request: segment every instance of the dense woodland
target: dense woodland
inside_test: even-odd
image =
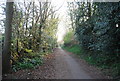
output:
[[[28,2],[26,1],[22,3],[18,3],[8,2],[6,3],[6,7],[3,7],[6,12],[5,27],[6,25],[5,31],[5,35],[3,35],[4,39],[3,50],[3,73],[9,69],[11,64],[12,69],[16,71],[17,70],[24,68],[33,68],[33,67],[42,63],[42,55],[48,54],[48,53],[52,52],[53,48],[55,48],[57,43],[56,42],[56,34],[58,22],[58,18],[55,13],[56,10],[53,9],[50,2],[36,2],[39,4],[37,4],[34,2]]]
[[[102,68],[110,69],[111,73],[109,73],[119,77],[120,73],[120,39],[119,41],[120,33],[119,35],[120,31],[120,2],[96,2],[92,3],[86,2],[70,2],[72,3],[68,3],[69,11],[69,17],[70,15],[72,29],[67,33],[64,39],[65,43],[64,47],[69,51],[72,52],[85,56],[84,60],[85,59],[92,64],[96,65]],[[79,53],[84,52],[81,54]]]
[[[3,4],[2,7],[4,12],[3,13],[6,17],[1,21],[5,24],[1,26],[5,28],[5,32],[0,39],[2,39],[3,44],[2,47],[2,65],[3,73],[5,73],[11,70],[16,72],[17,71],[21,69],[32,68],[33,68],[42,64],[44,58],[43,58],[46,54],[50,54],[57,46],[57,41],[56,34],[59,21],[59,18],[57,14],[56,16],[56,11],[50,2],[29,2],[25,1],[21,3],[13,2],[6,2],[6,4]],[[120,32],[120,2],[68,2],[68,6],[69,10],[68,13],[70,18],[71,26],[71,27],[67,33],[64,38],[64,43],[63,48],[80,56],[84,59],[89,63],[97,66],[103,69],[109,69],[109,74],[113,76],[115,78],[120,78],[120,40],[119,42]]]

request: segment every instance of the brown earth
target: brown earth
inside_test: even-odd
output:
[[[38,67],[34,69],[20,70],[16,72],[14,72],[11,74],[6,74],[3,76],[5,80],[6,79],[106,79],[110,78],[109,76],[105,76],[101,71],[101,70],[95,67],[90,65],[85,61],[82,59],[78,58],[78,56],[76,56],[76,55],[63,50],[60,48],[56,48],[54,52],[53,53],[46,56],[44,62],[44,64],[43,65]]]

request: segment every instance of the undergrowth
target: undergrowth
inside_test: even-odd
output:
[[[43,63],[43,59],[39,57],[34,57],[36,58],[24,58],[23,57],[22,62],[18,62],[14,65],[12,67],[13,71],[15,71],[15,72],[22,69],[31,69],[36,67],[42,64]]]
[[[22,69],[33,69],[37,67],[38,66],[42,65],[43,64],[43,60],[45,59],[43,59],[45,55],[46,55],[51,52],[47,51],[49,52],[39,52],[35,53],[30,50],[26,50],[30,52],[25,53],[27,54],[26,55],[19,59],[15,61],[16,62],[12,64],[12,70],[15,72]]]
[[[77,55],[81,58],[85,60],[87,60],[85,61],[92,65],[97,66],[99,68],[100,68],[105,71],[105,74],[107,74],[113,77],[114,78],[118,78],[116,79],[120,78],[119,74],[120,76],[120,62],[114,62],[106,61],[109,59],[105,57],[97,57],[93,55],[92,56],[92,52],[86,52],[78,45],[73,45],[71,46],[64,46],[63,49],[73,53]]]

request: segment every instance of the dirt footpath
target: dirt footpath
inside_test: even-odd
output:
[[[43,65],[36,68],[37,69],[21,70],[15,73],[5,75],[4,78],[15,79],[107,79],[110,77],[103,75],[103,74],[99,69],[92,66],[88,64],[83,60],[79,58],[75,55],[66,51],[64,51],[64,50],[60,48],[56,48],[54,52],[52,53],[54,54],[51,54],[45,57],[45,60]]]
[[[74,58],[69,55],[68,53],[61,49],[57,49],[59,50],[56,50],[55,58],[56,56],[55,60],[56,58],[55,63],[56,61],[55,65],[55,69],[57,70],[56,74],[56,78],[58,79],[62,79],[60,78],[65,79],[91,79],[93,78],[80,67],[82,66],[79,66],[78,62],[76,62]]]
[[[74,54],[68,52],[60,48],[59,48],[55,50],[55,62],[54,64],[56,72],[54,73],[56,74],[55,78],[60,79],[107,79],[110,77],[103,75],[103,73],[99,70],[101,69],[95,68],[96,67],[90,65],[86,62],[83,60],[79,58]]]

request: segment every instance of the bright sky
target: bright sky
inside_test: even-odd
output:
[[[66,21],[67,11],[66,13],[67,9],[67,4],[66,0],[50,0],[53,6],[55,6],[55,9],[60,9],[57,11],[57,15],[59,15],[60,21],[58,27],[57,35],[58,41],[62,41],[63,37],[66,32],[66,27],[65,29]],[[3,15],[0,15],[0,19],[4,18],[3,17]],[[0,2],[4,2],[3,1],[5,2],[7,0],[3,0]],[[1,14],[2,10],[0,7],[0,12]],[[0,31],[2,27],[0,25]],[[21,3],[21,0],[17,0],[20,1]],[[24,0],[22,0],[22,1],[23,1]]]
[[[2,12],[3,14],[3,9],[0,7],[0,20],[3,20],[1,19],[5,18],[5,16],[1,14]],[[0,27],[0,36],[3,31],[1,25]],[[3,3],[4,2],[0,2],[0,5]],[[1,24],[3,23],[0,22],[0,23]]]
[[[59,13],[59,17],[60,21],[58,25],[57,38],[59,39],[57,40],[58,42],[62,41],[64,36],[66,32],[66,21],[67,11],[66,13],[67,9],[67,4],[66,0],[52,0],[52,4],[56,6],[56,9],[60,8],[57,12],[58,15]]]

